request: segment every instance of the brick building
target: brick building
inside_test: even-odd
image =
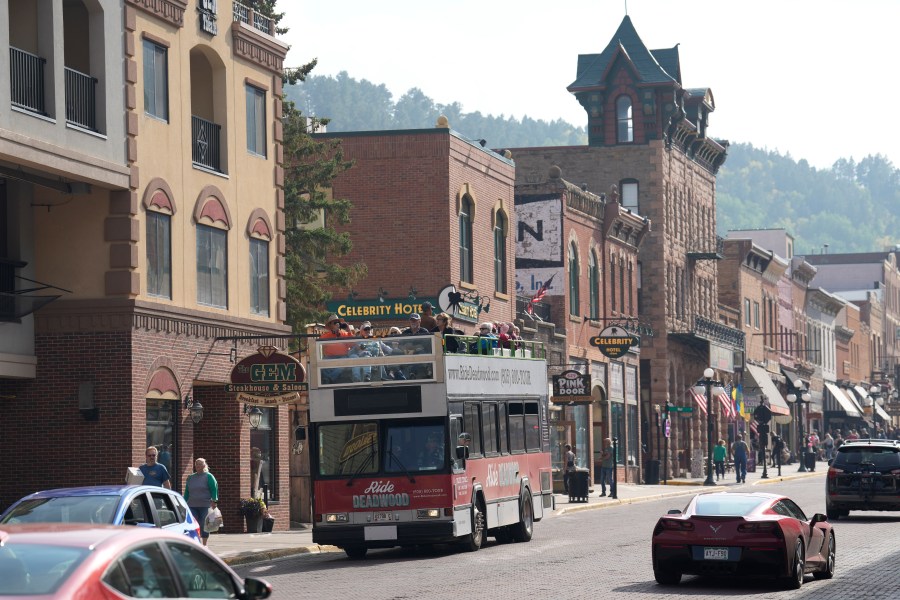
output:
[[[517,224],[516,275],[518,292],[531,297],[549,281],[544,301],[549,307],[549,319],[566,338],[566,348],[559,360],[550,362],[550,376],[572,369],[592,376],[592,398],[574,402],[560,398],[555,414],[557,438],[554,442],[555,460],[560,467],[564,446],[568,443],[575,447],[578,466],[589,468],[597,481],[604,438],[617,438],[620,450],[621,481],[640,481],[641,449],[641,426],[638,409],[639,347],[635,345],[619,358],[609,359],[589,342],[606,328],[617,323],[628,332],[639,333],[637,275],[637,251],[650,229],[649,221],[619,204],[617,192],[608,197],[586,191],[564,179],[560,169],[554,165],[542,181],[528,181],[517,176],[515,203]]]
[[[352,202],[351,223],[335,229],[350,232],[354,244],[351,252],[337,261],[345,264],[366,263],[369,274],[350,289],[333,290],[334,301],[327,307],[349,322],[370,321],[378,331],[393,326],[407,327],[410,312],[421,313],[425,300],[435,305],[435,313],[448,308],[440,293],[452,285],[465,297],[460,311],[452,314],[454,326],[470,334],[476,333],[478,321],[511,322],[515,317],[514,272],[514,242],[510,234],[514,215],[514,167],[512,161],[453,131],[443,117],[434,129],[316,134],[323,138],[341,138],[345,159],[354,161],[354,166],[334,179],[333,196]]]
[[[526,181],[546,173],[551,166],[559,166],[569,180],[583,183],[588,190],[607,190],[616,184],[624,207],[648,219],[654,226],[641,245],[635,271],[640,319],[652,326],[653,336],[642,338],[639,389],[641,422],[654,423],[668,404],[690,404],[689,390],[710,366],[717,367],[717,378],[730,379],[735,367],[732,359],[711,365],[711,355],[727,357],[743,350],[743,332],[718,322],[717,263],[721,256],[717,245],[715,204],[716,172],[725,159],[727,143],[708,137],[709,118],[716,106],[710,89],[683,87],[678,47],[650,51],[641,40],[627,15],[601,54],[579,55],[577,78],[568,88],[587,111],[588,147],[528,148],[512,149],[519,178]],[[706,420],[699,410],[689,417],[674,419],[666,473],[699,471],[707,440]],[[657,438],[648,426],[645,442],[653,459],[664,460]],[[621,307],[611,310],[610,317],[627,316]]]
[[[6,166],[0,173],[0,256],[4,304],[0,332],[0,405],[14,426],[0,434],[0,507],[40,488],[124,482],[125,468],[143,463],[145,447],[153,444],[168,461],[175,489],[182,489],[196,457],[205,457],[219,481],[227,531],[240,531],[244,524],[235,516],[239,498],[258,493],[265,481],[278,529],[289,525],[291,415],[287,406],[265,408],[261,428],[251,431],[243,406],[223,390],[234,362],[265,343],[284,346],[284,251],[280,156],[281,66],[288,47],[274,38],[273,24],[236,2],[191,6],[184,0],[0,1],[0,47],[0,69],[11,83],[0,87],[0,158]],[[24,278],[54,285],[59,299],[43,306]],[[204,407],[201,421],[193,423],[190,408]],[[37,78],[44,86],[28,86]]]

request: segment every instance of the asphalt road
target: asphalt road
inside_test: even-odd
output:
[[[759,600],[771,598],[825,600],[894,599],[900,596],[900,513],[856,513],[834,523],[837,542],[836,576],[830,581],[816,581],[810,575],[798,592],[781,591],[773,581],[714,580],[685,576],[677,587],[661,587],[654,582],[650,559],[650,536],[657,517],[670,508],[683,508],[689,496],[550,517],[535,525],[534,540],[525,544],[498,545],[491,540],[477,553],[458,553],[449,548],[421,549],[414,552],[395,549],[370,551],[364,561],[349,561],[343,553],[313,554],[238,568],[238,573],[266,578],[275,588],[274,598],[287,599],[306,598],[352,600],[474,598],[478,599],[535,598],[575,599],[716,598],[747,595]],[[762,486],[743,486],[747,489],[783,493],[793,498],[808,515],[824,511],[824,478],[818,477]]]

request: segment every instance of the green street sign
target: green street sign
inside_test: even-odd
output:
[[[669,412],[684,413],[693,413],[693,407],[689,406],[670,406],[672,405],[666,407]]]

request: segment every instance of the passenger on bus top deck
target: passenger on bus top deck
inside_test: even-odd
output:
[[[337,315],[331,315],[326,322],[326,331],[318,337],[321,339],[332,339],[336,338],[353,337],[346,323],[342,323]],[[329,344],[323,347],[323,355],[327,358],[333,358],[346,356],[349,350],[349,345],[343,344]]]
[[[422,304],[421,326],[431,332],[437,325],[436,318],[433,314],[433,306],[430,302],[426,301]]]
[[[409,322],[410,326],[403,330],[402,335],[426,335],[430,333],[430,331],[421,326],[421,318],[419,314],[415,313],[410,315]]]

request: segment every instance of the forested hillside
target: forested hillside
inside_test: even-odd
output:
[[[747,144],[731,142],[726,163],[719,171],[717,192],[719,233],[723,235],[730,229],[783,228],[796,237],[795,250],[798,254],[820,253],[827,243],[829,253],[881,251],[900,243],[900,171],[882,155],[868,156],[858,162],[842,158],[830,169],[815,169],[806,162]],[[560,120],[549,122],[525,117],[521,119],[465,111],[460,103],[438,104],[417,88],[412,88],[396,100],[385,86],[352,78],[344,71],[335,77],[311,76],[306,82],[286,87],[287,94],[305,114],[332,119],[327,128],[330,132],[422,128],[433,127],[439,114],[447,116],[453,129],[474,140],[484,139],[488,148],[587,144],[584,129]]]

